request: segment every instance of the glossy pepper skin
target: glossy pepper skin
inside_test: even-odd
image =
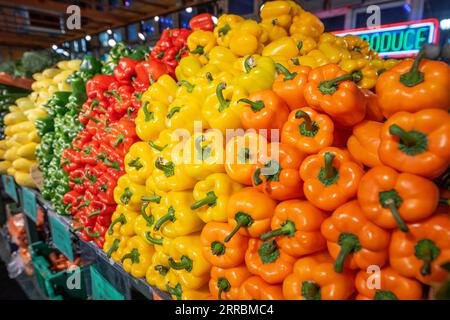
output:
[[[205,223],[212,221],[221,222],[227,222],[227,217],[226,208],[230,196],[240,190],[242,186],[232,180],[224,173],[213,173],[197,183],[192,192],[195,202],[192,203],[191,208]]]
[[[261,153],[258,157],[258,162],[253,173],[253,186],[258,188],[274,200],[281,201],[303,197],[303,182],[300,177],[299,168],[306,155],[295,148],[289,145],[281,143],[270,143],[268,147],[267,155]]]
[[[247,269],[245,265],[243,265],[236,267],[227,269],[223,269],[218,267],[212,267],[209,285],[210,292],[213,298],[219,300],[237,300],[239,296],[239,291],[240,287],[245,280],[252,276],[252,275]]]
[[[309,107],[293,110],[290,114],[287,121],[283,126],[281,133],[281,142],[291,145],[297,148],[300,152],[304,152],[308,154],[316,153],[322,149],[331,146],[333,142],[333,136],[334,126],[333,122],[328,115],[320,113]]]
[[[198,55],[200,59],[205,65],[208,61],[206,57],[213,47],[216,46],[216,40],[212,31],[196,30],[188,37],[187,44],[191,54]]]
[[[227,207],[228,223],[235,229],[225,238],[225,242],[229,242],[237,232],[243,235],[253,237],[258,237],[270,230],[270,222],[277,203],[258,189],[249,187],[241,190],[230,197]]]
[[[224,47],[229,48],[232,34],[235,28],[237,27],[238,23],[244,20],[241,16],[232,14],[224,14],[219,17],[217,23],[216,27],[214,29],[214,34],[216,38],[219,45]]]
[[[157,101],[163,103],[167,106],[174,100],[176,92],[178,88],[176,81],[172,77],[168,75],[163,75],[154,83],[143,93],[141,98],[142,102],[148,101],[149,102],[153,102]]]
[[[301,11],[298,15],[293,17],[292,24],[290,27],[289,31],[291,35],[299,33],[302,34],[307,35],[317,40],[324,30],[324,26],[322,22],[313,14],[309,12],[305,11]]]
[[[144,101],[141,108],[139,110],[135,121],[136,127],[136,133],[140,139],[145,140],[143,141],[153,140],[158,137],[158,133],[166,128],[165,119],[168,112],[167,107],[163,102],[157,101],[147,102],[149,101]]]
[[[245,19],[235,25],[231,34],[230,42],[229,46],[231,51],[238,56],[244,57],[242,56],[250,55],[261,52],[265,36],[267,39],[267,34],[265,34],[263,29],[255,20]]]
[[[327,218],[326,214],[312,205],[308,201],[294,199],[282,202],[277,205],[271,223],[271,231],[263,234],[260,238],[264,240],[275,238],[281,249],[289,255],[296,258],[326,249],[326,241],[320,232],[320,228],[323,221]]]
[[[225,169],[228,176],[235,181],[241,184],[248,185],[252,185],[252,175],[254,167],[257,162],[258,153],[267,151],[267,141],[265,137],[255,132],[246,132],[243,136],[235,135],[227,142],[226,146]]]
[[[133,275],[134,277],[139,278],[145,277],[147,270],[151,263],[151,259],[154,252],[153,246],[149,245],[142,239],[138,236],[134,236],[128,240],[126,249],[124,254],[121,259],[121,261],[125,270]]]
[[[147,270],[146,275],[146,280],[150,285],[155,286],[159,289],[165,291],[167,290],[166,284],[169,283],[176,282],[176,277],[172,270],[169,268],[168,263],[169,256],[165,252],[161,251],[156,251],[153,255],[151,264]]]
[[[246,266],[250,272],[261,277],[265,281],[270,284],[275,284],[282,283],[286,276],[292,272],[292,269],[295,259],[287,254],[280,248],[275,240],[266,241],[262,241],[258,239],[250,239],[249,242],[245,257]]]
[[[443,62],[435,61],[424,59],[425,52],[421,51],[418,55],[415,60],[408,59],[403,61],[389,70],[381,74],[377,82],[376,89],[379,99],[380,106],[385,117],[389,117],[399,111],[416,112],[425,109],[442,109],[446,111],[450,108],[450,93],[448,89],[450,86],[450,67]]]
[[[370,220],[382,228],[389,229],[398,228],[402,231],[407,232],[408,228],[406,224],[419,221],[428,217],[434,213],[437,207],[439,200],[439,188],[431,181],[419,176],[407,173],[399,173],[390,167],[382,166],[371,168],[361,179],[358,190],[358,200],[363,211]]]
[[[133,182],[138,183],[144,185],[147,177],[150,175],[153,169],[153,156],[152,158],[153,151],[151,147],[144,141],[134,143],[130,148],[129,151],[125,156],[124,161],[125,166],[125,170],[128,175]]]
[[[358,300],[422,300],[422,285],[416,280],[405,277],[396,272],[395,270],[390,267],[385,267],[378,272],[375,279],[373,275],[363,270],[362,270],[356,275],[355,284],[358,294],[356,298]],[[367,285],[375,283],[380,283],[380,288],[371,288]],[[368,277],[372,277],[371,281],[369,281]]]
[[[197,15],[190,19],[189,24],[190,29],[194,31],[198,30],[213,31],[214,27],[214,22],[213,22],[211,14],[207,13],[203,13]]]
[[[294,66],[288,69],[282,65],[276,62],[275,67],[279,74],[275,79],[272,90],[281,97],[287,104],[290,110],[306,107],[307,103],[304,97],[304,89],[308,81],[308,76],[311,68],[304,66]]]
[[[238,233],[229,241],[225,242],[224,240],[233,229],[228,223],[210,222],[203,227],[201,233],[202,249],[203,255],[209,262],[211,265],[222,268],[230,268],[237,267],[243,263],[248,243],[248,239]]]
[[[170,242],[166,251],[169,255],[168,264],[169,268],[173,271],[181,285],[189,289],[199,289],[208,283],[210,270],[211,266],[207,260],[202,256],[202,247],[199,234],[191,234],[191,235],[179,237]]]
[[[321,209],[331,211],[345,203],[356,195],[359,182],[363,175],[363,171],[359,164],[353,161],[348,151],[332,147],[322,149],[317,155],[311,155],[304,160],[300,168],[300,175],[304,182],[304,192],[305,196],[312,204]]]
[[[378,151],[380,144],[380,134],[383,123],[368,120],[365,120],[353,127],[352,134],[347,141],[347,148],[353,158],[359,161],[366,166],[371,168],[382,165],[378,155]]]
[[[450,116],[447,111],[436,109],[426,109],[415,113],[399,112],[390,117],[384,124],[381,130],[381,141],[379,151],[379,156],[382,163],[402,172],[406,172],[423,176],[429,178],[435,178],[442,174],[447,168],[450,160]]]
[[[304,94],[308,105],[318,110],[322,110],[331,116],[338,125],[344,127],[352,127],[364,118],[366,110],[366,100],[364,95],[354,82],[358,80],[360,76],[358,73],[347,74],[340,69],[337,65],[329,64],[324,66],[314,69],[309,73],[308,79],[309,81],[305,88]]]
[[[265,282],[261,277],[257,276],[252,276],[242,283],[239,292],[239,300],[285,300],[282,292],[282,287],[279,285],[272,285]]]
[[[370,90],[366,89],[362,89],[362,91],[366,98],[367,103],[365,120],[369,120],[379,122],[384,122],[385,117],[384,116],[380,107],[379,102],[378,96],[375,94]]]
[[[415,278],[425,284],[429,284],[433,282],[440,282],[447,279],[448,272],[441,266],[450,260],[450,246],[448,240],[450,236],[450,218],[446,214],[435,215],[428,219],[408,225],[409,232],[405,233],[399,230],[393,232],[389,250],[389,261],[392,268],[403,276],[410,278]]]
[[[283,293],[286,299],[293,300],[345,300],[351,298],[354,291],[354,275],[349,270],[342,273],[336,273],[333,269],[333,260],[326,252],[316,253],[316,254],[301,258],[294,264],[293,273],[287,276],[283,283]]]
[[[116,203],[124,205],[133,210],[138,211],[140,210],[142,203],[141,197],[146,194],[145,186],[132,182],[127,173],[126,175],[121,176],[117,182],[117,186],[114,190],[114,198]]]
[[[363,213],[357,201],[353,200],[341,206],[333,212],[331,216],[324,221],[321,227],[321,231],[323,235],[327,240],[328,251],[335,260],[334,265],[334,270],[339,273],[343,272],[344,266],[354,270],[359,268],[364,270],[371,265],[384,266],[388,258],[388,248],[390,240],[390,233],[374,224],[367,219]]]
[[[275,78],[275,72],[276,72],[274,63],[272,59],[268,57],[264,57],[255,54],[242,57],[237,60],[234,67],[239,71],[239,75],[235,79],[235,83],[245,89],[250,95],[256,91],[266,90],[271,89]]]
[[[263,90],[261,91],[257,91],[253,93],[247,98],[240,99],[239,101],[244,103],[244,107],[240,114],[241,123],[244,129],[256,129],[254,130],[264,129],[268,129],[268,140],[271,140],[271,129],[280,130],[287,119],[289,114],[289,110],[285,102],[272,90]]]

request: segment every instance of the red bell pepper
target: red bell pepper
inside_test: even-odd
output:
[[[192,18],[189,22],[190,29],[194,31],[198,30],[213,31],[214,27],[214,22],[213,22],[211,14],[207,13],[202,13]]]

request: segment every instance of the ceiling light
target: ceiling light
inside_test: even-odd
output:
[[[116,45],[116,41],[113,39],[109,39],[108,42],[107,42],[110,47],[114,47]]]
[[[159,21],[159,16],[155,16],[154,19],[154,21],[157,21],[155,22]]]
[[[91,36],[90,35],[86,35],[85,38],[86,41],[90,41],[91,40]]]
[[[58,48],[58,46],[54,44],[53,43],[52,48],[53,50],[57,50]]]
[[[139,32],[138,35],[138,36],[141,40],[145,40],[145,35],[143,33]]]
[[[440,29],[443,30],[449,30],[450,28],[450,19],[446,18],[448,19],[444,19],[440,20]]]
[[[110,36],[112,34],[112,30],[110,29],[108,29],[107,32]]]
[[[188,7],[184,10],[188,13],[192,13],[193,10],[192,7]]]

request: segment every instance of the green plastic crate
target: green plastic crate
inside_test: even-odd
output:
[[[41,241],[33,243],[29,247],[31,256],[35,271],[35,276],[38,284],[44,294],[52,300],[65,300],[70,299],[83,300],[87,300],[87,294],[85,282],[86,268],[81,266],[80,273],[80,289],[71,289],[67,287],[67,279],[73,274],[66,271],[54,272],[50,270],[50,263],[48,257],[54,250],[47,244]]]

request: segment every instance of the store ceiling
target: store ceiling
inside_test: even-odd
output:
[[[113,28],[146,19],[158,15],[163,15],[185,7],[212,1],[178,0],[80,0],[76,1],[62,0],[0,0],[0,45],[31,47],[48,47],[55,43],[59,43],[77,38],[87,34],[93,34]],[[81,30],[68,30],[66,23],[68,17],[67,8],[71,5],[78,5],[81,10]]]

